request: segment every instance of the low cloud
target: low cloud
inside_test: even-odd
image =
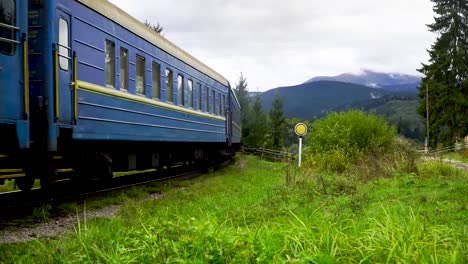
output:
[[[317,75],[334,75],[346,72],[356,72],[362,69],[413,74],[428,57],[426,50],[435,39],[434,34],[428,32],[426,25],[433,22],[432,5],[429,0],[395,0],[391,1],[377,0],[356,0],[352,1],[334,0],[292,0],[288,1],[272,0],[233,0],[229,1],[221,0],[192,1],[180,0],[141,0],[137,1],[110,0],[115,4],[141,21],[147,20],[160,23],[164,28],[164,36],[229,79],[233,86],[242,71],[247,78],[251,91],[262,91],[280,86],[293,85],[303,82]]]

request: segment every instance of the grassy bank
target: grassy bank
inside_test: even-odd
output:
[[[468,257],[468,199],[466,193],[468,186],[468,174],[436,162],[418,164],[418,174],[396,174],[391,177],[374,179],[364,184],[349,177],[298,171],[281,164],[261,161],[253,157],[241,156],[233,166],[187,182],[177,182],[177,187],[163,188],[162,196],[158,200],[128,203],[114,219],[81,220],[73,232],[56,239],[46,239],[13,245],[0,245],[0,262],[35,263],[201,263],[297,262],[336,263],[372,263],[379,262],[402,263],[464,263]]]
[[[443,155],[442,154],[442,158],[452,160],[459,161],[461,162],[468,163],[468,148],[467,150],[459,151],[455,152],[447,153]]]

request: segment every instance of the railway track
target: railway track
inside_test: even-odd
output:
[[[153,183],[171,180],[182,179],[190,179],[198,176],[210,169],[215,169],[227,166],[231,163],[231,159],[207,166],[182,166],[161,171],[149,171],[137,173],[131,175],[114,178],[106,182],[97,182],[91,185],[85,186],[79,186],[76,182],[71,180],[59,182],[50,187],[47,192],[40,189],[34,189],[29,192],[23,192],[19,191],[0,193],[0,229],[11,222],[12,219],[20,219],[29,215],[37,208],[47,205],[55,206],[63,203],[81,201],[91,198],[97,198],[106,194],[127,189],[132,187],[148,185]]]

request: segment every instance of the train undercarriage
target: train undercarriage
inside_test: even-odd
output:
[[[233,150],[227,147],[226,143],[203,143],[127,142],[120,142],[66,141],[59,145],[63,151],[46,153],[32,150],[28,152],[6,155],[0,155],[0,185],[9,180],[14,180],[16,186],[23,191],[29,191],[36,180],[40,180],[41,189],[47,189],[57,182],[65,180],[73,180],[82,185],[88,185],[93,184],[97,181],[102,182],[111,179],[116,173],[147,170],[152,169],[160,171],[183,166],[209,166],[225,159],[235,154]]]

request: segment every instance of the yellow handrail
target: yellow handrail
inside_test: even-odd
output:
[[[29,85],[28,64],[28,49],[27,40],[25,36],[23,39],[23,78],[24,86],[23,84],[24,100],[24,119],[28,119],[29,113]]]
[[[54,118],[56,122],[59,118],[59,74],[59,60],[58,51],[56,48],[54,51],[54,71],[55,75],[54,78],[55,98],[55,114]]]
[[[74,53],[73,60],[73,69],[74,67],[73,74],[73,79],[74,77],[73,84],[74,103],[74,121],[76,125],[76,123],[78,119],[78,106],[77,102],[78,94],[78,85],[77,66],[77,58],[76,53]]]

